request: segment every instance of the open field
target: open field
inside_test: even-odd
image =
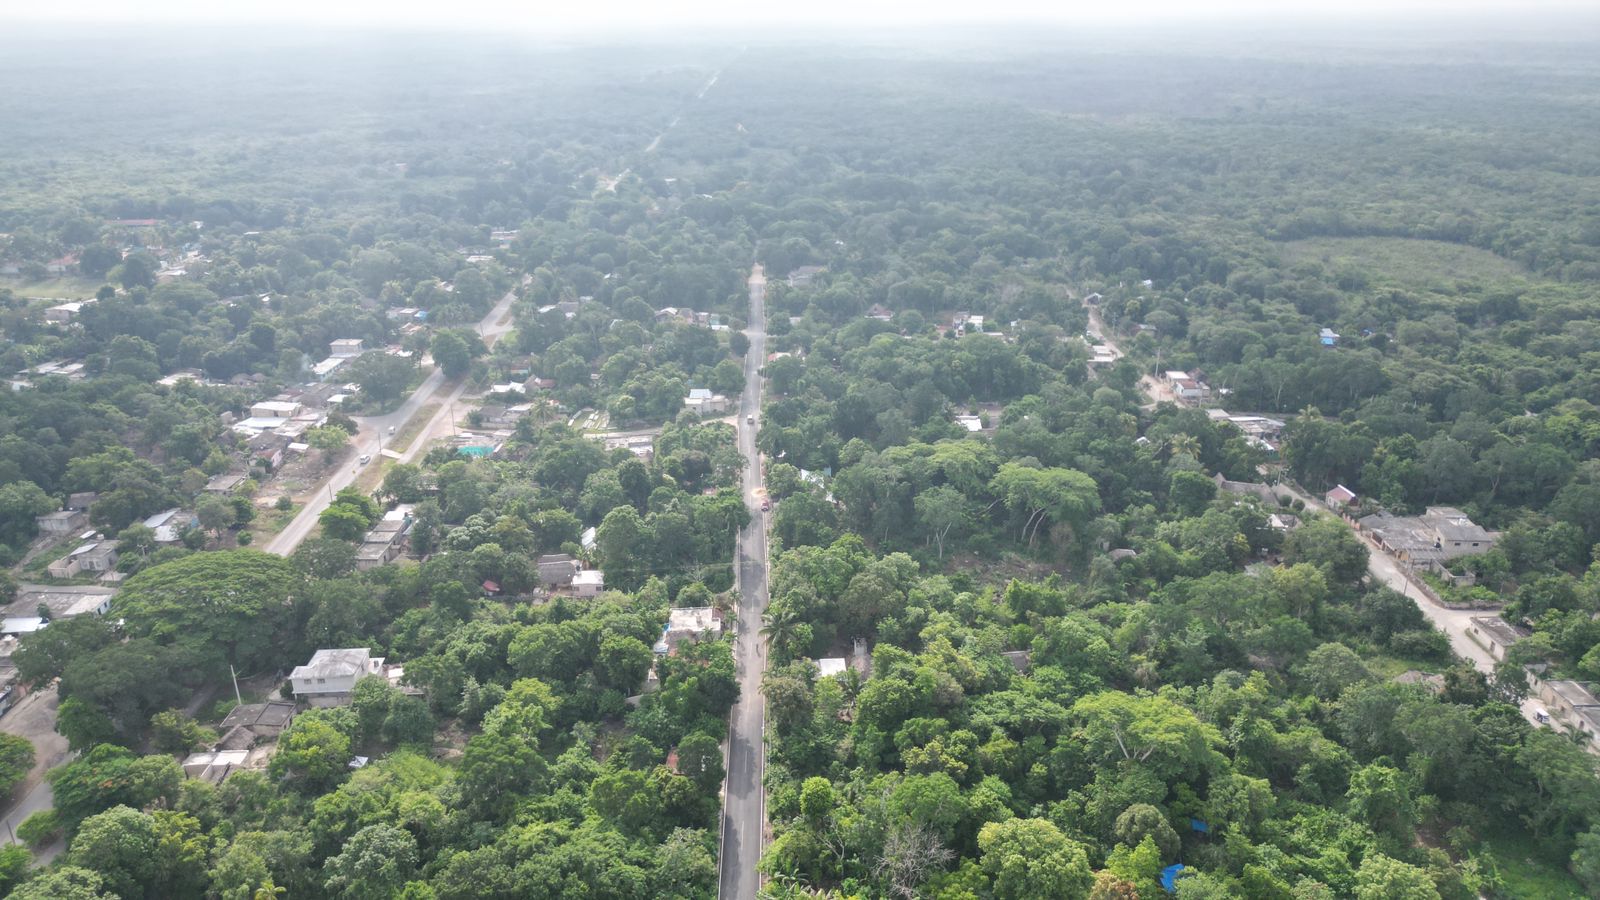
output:
[[[1348,268],[1360,269],[1377,279],[1418,287],[1436,287],[1460,280],[1482,282],[1530,279],[1529,273],[1517,263],[1476,247],[1434,240],[1376,237],[1310,238],[1280,244],[1286,262],[1292,264],[1307,261],[1320,262],[1335,272]]]
[[[93,298],[105,281],[66,276],[50,278],[40,281],[29,281],[15,277],[0,277],[0,289],[10,289],[16,297],[31,299],[35,298],[59,300],[75,300]]]

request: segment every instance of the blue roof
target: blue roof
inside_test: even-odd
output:
[[[1160,876],[1160,882],[1165,891],[1170,893],[1175,892],[1175,885],[1178,875],[1184,870],[1185,866],[1179,862],[1163,869]]]

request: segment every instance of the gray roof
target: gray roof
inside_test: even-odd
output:
[[[344,648],[342,649],[321,649],[316,651],[308,663],[298,667],[291,673],[291,678],[336,678],[366,674],[368,661],[371,657],[370,648]]]
[[[1471,617],[1472,624],[1497,643],[1503,646],[1509,646],[1521,640],[1525,635],[1516,628],[1498,616]]]
[[[264,703],[250,704],[235,706],[222,721],[222,729],[229,729],[239,726],[283,729],[294,715],[296,704],[288,701],[276,700]]]
[[[1575,681],[1565,680],[1554,680],[1545,682],[1550,689],[1568,703],[1575,708],[1594,707],[1600,707],[1600,699],[1597,699],[1587,684]]]

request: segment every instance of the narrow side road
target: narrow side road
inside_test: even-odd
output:
[[[740,695],[730,714],[728,760],[721,831],[719,897],[725,900],[753,900],[759,887],[757,868],[765,838],[764,765],[764,701],[760,686],[767,663],[767,650],[761,630],[768,599],[767,514],[760,508],[761,464],[755,438],[759,426],[762,385],[761,368],[765,359],[764,276],[758,264],[748,281],[750,308],[746,333],[751,342],[745,358],[745,385],[739,404],[738,443],[746,464],[741,488],[752,519],[738,537],[736,552],[736,588],[739,593],[738,621],[734,651]]]

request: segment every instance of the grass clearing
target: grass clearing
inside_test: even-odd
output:
[[[1378,279],[1418,287],[1447,288],[1459,281],[1479,282],[1530,281],[1532,276],[1522,266],[1488,251],[1465,245],[1433,240],[1401,238],[1356,237],[1352,238],[1313,238],[1286,242],[1279,245],[1286,261],[1292,264],[1309,261],[1322,263],[1334,272],[1347,268],[1365,271]]]
[[[16,297],[29,299],[74,300],[93,298],[105,282],[101,280],[65,276],[35,281],[30,281],[16,277],[0,278],[0,288],[9,288]]]
[[[1567,859],[1551,849],[1551,845],[1523,832],[1506,832],[1488,836],[1485,841],[1492,851],[1504,882],[1505,894],[1523,900],[1569,900],[1586,896],[1579,882],[1566,871]]]

